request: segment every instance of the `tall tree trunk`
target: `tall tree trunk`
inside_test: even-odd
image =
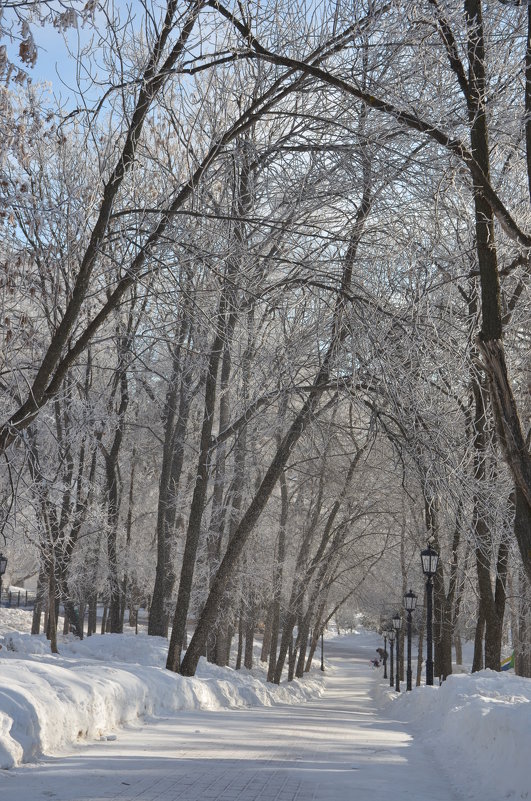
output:
[[[498,548],[498,555],[496,567],[496,574],[494,598],[494,604],[495,620],[487,622],[485,636],[485,667],[495,670],[500,670],[504,615],[506,602],[506,587],[509,552],[509,545],[507,540],[504,536]]]
[[[455,601],[458,578],[458,569],[459,565],[458,554],[461,539],[462,517],[462,506],[460,502],[457,511],[454,533],[452,543],[452,553],[448,586],[448,592],[440,598],[440,612],[441,616],[439,633],[438,662],[439,670],[437,674],[446,679],[452,672],[452,644],[454,637],[454,628],[456,620],[455,609]]]
[[[88,620],[87,623],[87,636],[91,636],[95,634],[97,630],[97,595],[94,591],[89,598]]]
[[[272,631],[273,607],[272,602],[267,608],[266,616],[264,624],[263,638],[260,657],[260,661],[264,663],[268,662],[271,647]]]
[[[309,642],[311,647],[311,641],[310,630],[313,619],[314,623],[314,630],[316,627],[315,623],[322,613],[321,609],[318,605],[318,599],[323,592],[322,581],[317,580],[309,598],[306,612],[301,622],[299,631],[297,636],[298,646],[298,654],[295,672],[295,678],[302,678],[304,674],[307,661],[307,653]]]
[[[108,510],[107,549],[107,554],[109,574],[109,609],[110,629],[112,633],[122,633],[121,618],[121,588],[118,571],[118,557],[117,540],[119,505],[119,496],[117,462],[111,458],[106,461],[106,487]]]
[[[422,610],[422,621],[418,633],[417,665],[416,676],[416,685],[417,687],[421,685],[422,671],[424,660],[423,654],[424,640],[426,625],[427,592],[426,587],[424,587]]]
[[[237,139],[235,151],[235,178],[233,202],[233,239],[231,243],[233,252],[229,258],[227,272],[227,283],[223,290],[226,295],[226,315],[223,346],[223,355],[220,372],[219,431],[224,432],[230,424],[230,401],[229,392],[232,367],[231,350],[235,328],[238,321],[238,295],[232,281],[245,260],[248,246],[245,220],[249,213],[254,199],[250,185],[251,176],[249,162],[253,148],[248,146],[252,133],[248,132],[242,137]],[[236,525],[236,515],[240,512],[245,476],[247,428],[246,423],[237,440],[234,459],[235,465],[232,487],[232,498],[226,508],[224,504],[227,451],[225,441],[217,443],[211,518],[207,542],[207,550],[209,557],[209,588],[220,563],[228,513],[228,540],[232,538]],[[213,661],[228,663],[232,625],[233,605],[229,588],[226,590],[223,618],[211,630],[209,637],[213,644]],[[254,327],[254,301],[247,308],[246,322],[247,326],[247,343],[242,358],[242,392],[244,408],[247,408],[249,388],[251,358],[255,345],[252,335]]]
[[[161,469],[159,479],[156,531],[157,555],[155,577],[148,626],[148,635],[167,637],[169,621],[168,604],[175,581],[175,576],[171,564],[171,550],[175,535],[176,505],[184,459],[184,445],[192,398],[191,381],[191,371],[184,362],[183,349],[190,325],[188,310],[185,308],[173,353],[172,372],[166,396],[164,415],[164,436]]]
[[[247,440],[248,428],[247,423],[238,434],[234,451],[234,458],[233,477],[230,494],[231,498],[227,511],[228,527],[228,541],[231,541],[237,526],[245,489],[247,458]],[[215,629],[215,656],[214,661],[219,665],[224,666],[229,664],[231,640],[234,634],[234,580],[230,581],[226,588],[222,606],[224,611],[223,619],[218,619]],[[244,377],[244,401],[246,397],[246,381]]]
[[[476,672],[482,670],[484,666],[484,657],[483,646],[485,626],[485,617],[480,597],[478,600],[478,617],[475,632],[472,672]]]
[[[170,670],[178,673],[183,645],[183,639],[190,602],[195,565],[208,482],[210,445],[216,404],[216,390],[219,364],[223,348],[225,328],[226,295],[222,290],[216,321],[216,332],[210,352],[206,374],[203,419],[201,431],[199,454],[194,491],[190,510],[180,577],[179,587],[166,666]],[[205,648],[208,639],[206,635],[200,646],[194,653],[198,660]],[[185,659],[190,652],[190,643]],[[212,614],[217,613],[217,607]]]
[[[111,633],[122,633],[123,629],[121,612],[122,606],[122,586],[120,581],[118,563],[118,532],[121,489],[119,467],[119,455],[124,436],[125,418],[129,402],[129,392],[127,371],[128,367],[127,363],[129,346],[129,336],[121,335],[118,340],[118,351],[119,370],[116,376],[116,387],[119,391],[119,402],[116,426],[110,449],[106,449],[103,445],[100,437],[100,448],[104,456],[105,468],[105,498],[107,506],[107,549],[109,584],[109,623]],[[129,317],[129,327],[132,321],[131,311]]]
[[[245,631],[244,667],[249,670],[251,670],[253,666],[253,657],[254,635],[256,624],[256,607],[254,599],[251,592],[251,597],[247,609]]]
[[[136,448],[133,447],[131,458],[130,474],[128,498],[128,508],[126,522],[126,549],[128,555],[130,553],[132,533],[132,529],[134,502],[134,485],[136,462]],[[123,577],[122,592],[121,625],[123,629],[127,599],[130,594],[129,578],[126,570]],[[131,625],[131,619],[128,624]]]
[[[234,450],[233,465],[233,477],[230,489],[230,501],[224,517],[228,530],[228,543],[232,540],[238,524],[247,480],[248,448],[248,439],[251,429],[246,421],[237,434]],[[234,578],[227,584],[223,602],[224,615],[213,628],[215,632],[215,663],[224,666],[229,664],[231,640],[234,634],[234,595],[233,588]],[[254,306],[252,305],[247,309],[246,320],[247,344],[242,357],[241,374],[241,397],[244,410],[248,408],[253,355],[255,346],[254,335]]]
[[[484,499],[486,482],[486,448],[487,440],[485,403],[483,390],[478,381],[473,381],[473,388],[475,405],[474,424],[474,475],[476,482],[473,505],[473,528],[476,545],[476,566],[478,578],[478,587],[481,603],[481,612],[485,625],[485,667],[494,670],[500,670],[503,619],[505,607],[505,579],[507,570],[508,546],[504,539],[499,546],[497,563],[495,591],[493,591],[491,573],[491,553],[493,546],[491,534],[486,516]]]
[[[55,568],[53,558],[52,559],[49,570],[49,583],[48,606],[49,613],[48,616],[48,637],[50,641],[51,654],[58,654],[57,635],[56,595]]]
[[[309,672],[319,641],[324,625],[323,621],[326,604],[327,594],[325,594],[320,602],[315,618],[310,640],[310,645],[307,659],[305,667],[305,672]]]
[[[467,541],[463,566],[458,580],[456,584],[456,588],[454,600],[453,617],[453,622],[454,642],[456,654],[456,662],[459,666],[463,664],[462,644],[459,625],[460,621],[461,606],[463,598],[470,554],[470,545]]]
[[[531,585],[524,570],[522,569],[519,576],[518,618],[517,631],[517,636],[515,646],[515,674],[525,677],[531,678]]]
[[[32,619],[31,635],[37,635],[40,633],[40,623],[42,612],[42,604],[46,587],[46,569],[42,560],[37,583],[36,595]]]
[[[216,450],[216,457],[214,471],[214,483],[212,495],[211,514],[209,529],[207,536],[207,549],[209,580],[209,586],[221,558],[222,546],[226,525],[226,517],[228,509],[225,503],[226,477],[226,443],[221,441]],[[237,318],[235,313],[229,315],[223,350],[219,386],[219,400],[218,423],[219,431],[224,432],[230,424],[230,411],[229,386],[232,364],[230,351],[234,328]],[[212,631],[210,636],[209,661],[217,662],[218,650],[216,641],[218,632],[227,631],[228,622],[227,618],[224,625],[218,626],[217,631]]]
[[[244,622],[243,603],[240,606],[240,612],[238,618],[238,639],[236,660],[235,665],[235,669],[237,670],[241,669],[243,651],[244,639]]]
[[[271,682],[274,680],[277,661],[277,652],[280,627],[280,615],[282,591],[283,573],[286,550],[286,530],[288,515],[288,495],[286,477],[283,471],[279,477],[281,501],[280,517],[276,553],[273,568],[273,599],[271,605],[271,620],[269,642],[269,660],[267,676],[267,680]]]
[[[481,187],[473,175],[476,231],[476,245],[480,277],[482,305],[482,324],[479,345],[486,367],[491,401],[499,437],[507,463],[515,478],[527,519],[531,521],[531,457],[523,434],[516,404],[508,376],[502,339],[502,322],[499,273],[498,269],[493,211],[485,198]],[[468,32],[469,86],[468,98],[472,152],[475,160],[486,178],[490,181],[490,160],[486,109],[487,91],[484,36],[481,0],[465,0],[465,10]],[[517,540],[524,567],[531,582],[531,522]],[[530,105],[529,48],[526,63],[526,107]],[[489,650],[489,668],[496,660],[494,643],[497,635],[488,640],[493,643],[494,651]],[[531,132],[528,121],[526,127],[526,143],[528,147],[528,165],[530,164],[529,147],[531,140]],[[494,614],[493,604],[488,603],[487,616],[487,627]]]

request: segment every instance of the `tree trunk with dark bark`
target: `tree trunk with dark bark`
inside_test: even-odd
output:
[[[260,657],[260,661],[264,663],[268,662],[271,645],[272,623],[273,611],[272,604],[270,604],[267,609],[264,625],[263,637]]]
[[[527,579],[527,575],[522,568],[520,572],[519,579],[517,634],[515,644],[515,674],[525,677],[531,678],[531,585]]]
[[[478,599],[478,617],[476,625],[474,643],[474,650],[473,657],[472,672],[476,672],[482,670],[484,667],[484,653],[483,648],[485,625],[485,616],[482,607],[481,599]]]
[[[244,666],[246,669],[251,670],[253,666],[253,657],[254,635],[256,624],[256,608],[253,597],[251,597],[247,610],[245,628],[245,639],[244,662]]]
[[[210,352],[206,374],[203,414],[196,479],[190,511],[180,576],[179,587],[166,666],[170,670],[178,673],[183,644],[183,640],[190,601],[198,546],[207,490],[211,439],[216,403],[216,391],[219,364],[223,349],[225,329],[225,314],[227,298],[222,292],[216,320],[216,332]],[[206,635],[196,653],[198,660],[206,645],[208,637]],[[212,611],[213,617],[217,612],[220,596],[216,603],[216,609]],[[189,659],[190,644],[185,659]]]
[[[156,531],[157,555],[155,576],[148,627],[148,635],[168,637],[169,616],[168,605],[175,580],[171,562],[171,551],[174,538],[177,499],[184,460],[184,444],[192,397],[191,384],[191,371],[183,368],[183,348],[189,327],[188,313],[185,309],[173,353],[172,373],[166,397],[164,416],[164,436],[161,469],[159,479]]]
[[[416,685],[417,687],[421,685],[422,671],[424,660],[423,652],[424,644],[424,640],[426,625],[427,590],[425,586],[424,588],[422,610],[422,615],[420,627],[418,633],[417,661],[416,678]]]
[[[42,606],[46,589],[46,572],[43,564],[41,564],[37,585],[36,595],[32,619],[31,635],[38,635],[40,632],[40,624],[42,612]]]
[[[286,528],[288,516],[288,497],[286,477],[283,471],[279,478],[281,497],[281,504],[276,556],[273,567],[273,598],[270,609],[270,616],[271,620],[268,640],[269,658],[267,680],[271,682],[274,680],[277,661],[278,640],[280,629],[280,614],[282,591],[283,573],[286,549]]]
[[[49,584],[48,607],[49,612],[48,617],[48,637],[52,654],[58,654],[57,635],[56,595],[55,568],[52,560],[49,571]]]

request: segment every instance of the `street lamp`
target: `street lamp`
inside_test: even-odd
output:
[[[388,678],[387,671],[387,638],[388,634],[387,630],[382,631],[382,635],[383,633],[384,643],[383,663],[384,669],[383,678],[386,679]]]
[[[390,687],[394,687],[394,661],[393,663],[394,655],[393,648],[395,637],[395,632],[393,628],[388,631],[388,635],[390,647],[390,672],[389,681]]]
[[[393,628],[395,632],[396,652],[396,675],[395,690],[400,693],[400,678],[399,655],[399,650],[400,638],[399,634],[401,627],[402,622],[399,614],[397,613],[392,620]]]
[[[406,676],[407,680],[407,691],[412,691],[412,679],[411,656],[411,644],[412,614],[416,607],[417,599],[417,595],[410,589],[404,596],[404,601],[407,614],[407,672]]]
[[[427,548],[421,552],[422,567],[424,574],[427,578],[426,584],[427,598],[427,648],[426,671],[426,685],[433,686],[433,656],[432,633],[432,619],[433,615],[432,608],[433,577],[436,573],[439,557],[437,552],[433,550],[429,541]]]
[[[0,606],[1,604],[2,582],[2,577],[5,573],[7,565],[8,559],[0,553]]]

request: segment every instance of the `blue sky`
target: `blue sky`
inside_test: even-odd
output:
[[[47,82],[51,84],[54,94],[64,103],[68,106],[73,100],[77,87],[76,75],[77,63],[76,54],[84,47],[90,44],[93,37],[98,39],[90,25],[83,26],[80,18],[78,28],[69,27],[66,31],[59,30],[50,23],[43,26],[39,24],[32,24],[31,29],[38,51],[37,63],[33,67],[22,64],[18,55],[20,38],[15,38],[11,40],[5,35],[1,43],[7,46],[9,58],[16,66],[20,65],[30,76],[33,83]],[[18,37],[19,31],[18,25],[14,30]],[[115,7],[119,7],[119,3],[115,3]],[[7,15],[3,19],[8,22]],[[130,4],[134,7],[135,3]]]

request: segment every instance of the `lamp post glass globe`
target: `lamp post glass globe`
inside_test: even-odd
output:
[[[421,559],[423,572],[428,578],[436,574],[439,557],[438,553],[434,550],[432,548],[430,543],[428,543],[427,548],[421,552]]]
[[[402,622],[401,619],[400,615],[398,613],[393,617],[392,621],[394,630],[397,632],[400,630]]]
[[[404,598],[404,604],[407,612],[410,613],[414,611],[416,607],[417,601],[417,596],[410,588],[409,592],[405,593]]]

